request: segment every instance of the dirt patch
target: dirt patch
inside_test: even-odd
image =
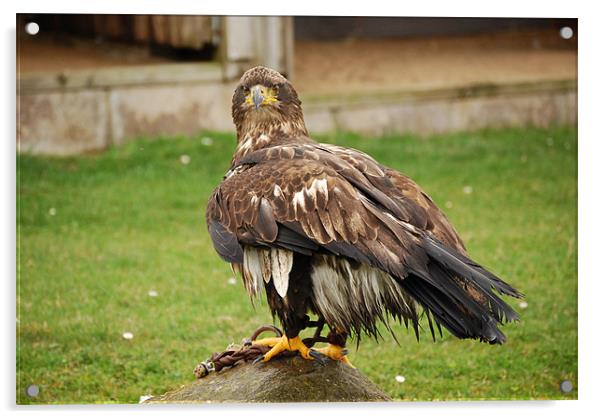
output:
[[[44,35],[40,34],[35,36],[23,35],[18,38],[17,51],[18,68],[21,73],[73,70],[114,67],[119,66],[170,63],[170,60],[151,55],[146,47],[137,45],[82,38],[66,36],[60,36],[49,34]]]
[[[295,85],[298,91],[313,93],[327,93],[436,88],[470,84],[502,83],[551,80],[558,79],[577,79],[577,56],[576,39],[565,40],[560,37],[558,31],[543,31],[525,31],[455,37],[386,39],[375,40],[351,39],[340,41],[304,41],[295,43]]]

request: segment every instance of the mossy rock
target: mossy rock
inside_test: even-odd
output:
[[[309,361],[297,356],[274,359],[266,363],[243,363],[216,373],[212,373],[201,379],[165,394],[148,399],[144,403],[268,403],[309,402],[339,402],[372,401],[376,402],[391,401],[390,397],[358,371],[340,362],[329,361],[322,365],[315,361]]]

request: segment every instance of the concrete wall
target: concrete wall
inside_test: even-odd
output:
[[[149,136],[172,135],[192,135],[204,130],[231,130],[230,103],[233,84],[223,82],[225,67],[215,64],[184,64],[116,69],[81,71],[57,74],[23,75],[18,82],[17,109],[17,134],[19,150],[23,152],[47,154],[65,155],[105,149],[112,144],[120,144],[129,139]]]
[[[205,130],[234,131],[229,111],[234,82],[225,82],[224,71],[237,73],[237,69],[206,67],[191,64],[192,68],[168,69],[171,79],[156,68],[146,72],[135,69],[138,79],[132,75],[101,72],[22,77],[19,81],[18,104],[18,145],[21,152],[42,154],[66,155],[99,150],[136,138],[195,134]],[[386,95],[365,95],[322,97],[301,94],[309,132],[318,133],[336,130],[354,131],[370,135],[407,132],[425,134],[470,130],[487,127],[564,124],[575,124],[577,119],[576,84],[573,80],[496,86],[463,86],[439,90],[394,92]]]
[[[308,128],[314,132],[329,132],[337,129],[371,135],[380,135],[388,133],[411,133],[425,135],[450,132],[467,131],[490,127],[536,126],[545,127],[556,124],[575,124],[577,120],[577,96],[575,83],[570,81],[513,84],[498,86],[472,86],[437,90],[396,92],[385,97],[381,96],[343,97],[335,99],[313,98],[303,101]]]
[[[24,152],[65,155],[103,149],[112,144],[120,144],[129,139],[153,136],[193,135],[204,130],[231,131],[232,127],[230,115],[230,95],[224,85],[197,84],[191,85],[116,88],[107,90],[87,90],[67,92],[49,92],[19,96],[18,131],[19,149]]]

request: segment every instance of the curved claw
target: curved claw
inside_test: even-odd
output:
[[[310,351],[310,355],[315,358],[322,357],[322,359],[326,358],[331,359],[335,361],[340,361],[353,368],[355,368],[346,356],[349,352],[347,348],[341,347],[330,343],[327,347],[323,348],[312,348]]]
[[[253,360],[252,364],[255,364],[261,362],[264,358],[264,354],[263,354],[259,356]]]
[[[319,364],[323,366],[326,365],[327,361],[329,357],[312,348],[309,352],[309,355],[316,360]]]

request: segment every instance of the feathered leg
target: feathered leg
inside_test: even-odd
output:
[[[270,338],[258,340],[253,343],[272,347],[269,352],[257,359],[266,362],[283,351],[297,351],[304,359],[315,359],[321,362],[325,362],[325,357],[318,353],[314,356],[310,354],[310,350],[303,342],[299,335],[301,331],[311,325],[307,312],[309,307],[311,288],[310,277],[308,271],[310,265],[308,256],[295,254],[292,268],[289,275],[287,293],[285,298],[281,298],[274,285],[274,281],[268,282],[265,287],[268,303],[273,314],[279,317],[283,325],[284,335],[280,338]]]

